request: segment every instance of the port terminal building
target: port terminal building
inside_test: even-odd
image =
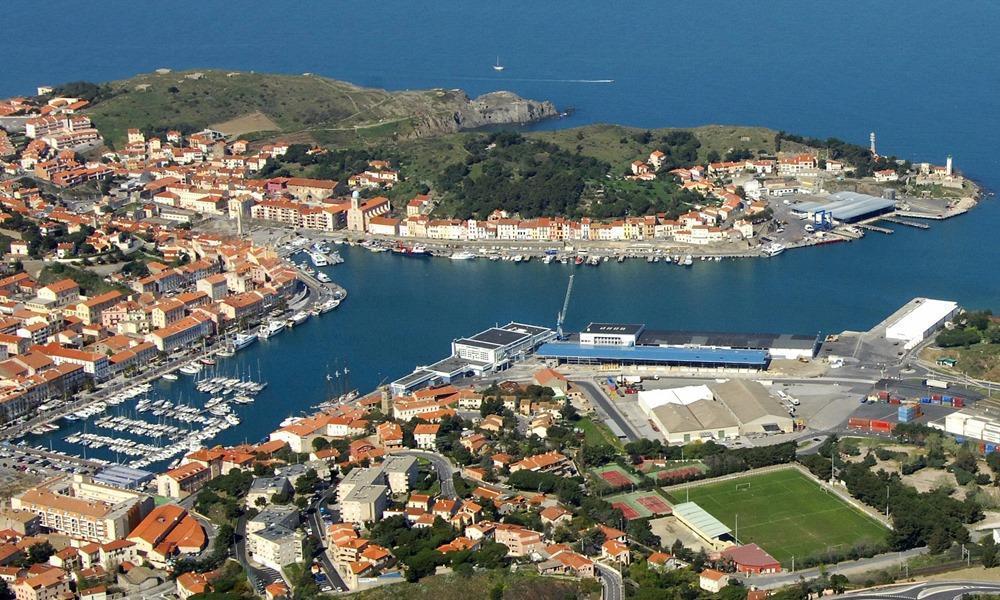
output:
[[[821,343],[821,335],[761,334],[744,334],[711,332],[651,330],[643,324],[591,323],[584,330],[563,340],[548,341],[538,348],[536,355],[560,364],[602,364],[672,366],[678,367],[755,370],[765,370],[772,359],[811,359],[818,353]]]
[[[478,376],[506,369],[514,362],[522,359],[534,351],[541,345],[555,337],[555,332],[550,328],[513,322],[506,325],[489,328],[472,336],[453,340],[450,356],[433,364],[419,367],[410,374],[391,383],[390,390],[395,395],[403,395],[424,386],[449,383],[468,376]]]

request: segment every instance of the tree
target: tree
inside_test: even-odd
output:
[[[932,531],[930,536],[927,541],[929,551],[933,554],[939,554],[948,550],[951,546],[951,540],[946,529],[942,526],[936,526]]]
[[[47,562],[49,559],[55,552],[54,548],[47,541],[45,542],[37,543],[30,546],[27,557],[29,562],[33,564]]]
[[[994,540],[992,533],[987,533],[980,543],[981,549],[981,557],[982,563],[985,568],[991,568],[995,567],[999,564],[998,557],[997,546]]]

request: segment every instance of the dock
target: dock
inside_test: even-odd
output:
[[[930,226],[924,223],[920,223],[904,220],[894,216],[886,216],[880,220],[887,222],[906,226],[925,230],[929,230]]]
[[[873,231],[885,234],[892,234],[895,232],[891,229],[875,225],[868,223],[858,223],[854,226],[866,230]]]

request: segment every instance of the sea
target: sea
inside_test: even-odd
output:
[[[594,0],[490,3],[449,0],[421,3],[387,0],[378,4],[323,0],[259,3],[107,0],[86,5],[57,0],[5,4],[0,96],[32,93],[37,85],[79,80],[106,81],[160,68],[185,69],[212,68],[288,73],[314,73],[387,89],[462,88],[472,95],[504,89],[573,110],[570,117],[539,124],[539,128],[561,128],[601,122],[651,127],[727,124],[756,125],[819,137],[836,137],[864,145],[875,130],[881,153],[941,164],[952,154],[956,167],[991,191],[1000,185],[996,132],[1000,130],[1000,43],[1000,5],[986,0],[950,4],[915,0],[904,5],[847,0],[835,4],[792,1],[616,4]],[[898,226],[894,235],[870,233],[860,242],[789,251],[771,260],[700,262],[688,269],[639,261],[579,268],[566,322],[569,330],[593,321],[641,322],[657,328],[806,333],[867,329],[914,296],[953,299],[968,307],[1000,309],[1000,205],[991,196],[969,214],[919,230]],[[244,421],[215,439],[222,444],[259,441],[285,417],[300,413],[347,386],[367,391],[447,355],[452,339],[513,320],[552,326],[562,302],[571,265],[416,259],[341,246],[345,262],[326,271],[351,294],[340,308],[219,362],[219,372],[264,378],[270,384],[253,405],[235,408]],[[205,402],[190,379],[154,384],[153,395],[191,404]],[[31,442],[81,454],[84,450],[61,439],[83,427],[79,422]],[[132,414],[130,403],[108,410]],[[506,70],[491,69],[498,59]]]

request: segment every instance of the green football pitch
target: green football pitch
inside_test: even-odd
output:
[[[793,556],[800,559],[830,551],[846,551],[859,544],[879,544],[886,539],[889,529],[822,488],[814,481],[794,468],[728,480],[717,483],[670,490],[671,496],[677,502],[692,501],[736,532],[738,518],[738,534],[740,543],[756,543],[784,564],[790,563]]]

